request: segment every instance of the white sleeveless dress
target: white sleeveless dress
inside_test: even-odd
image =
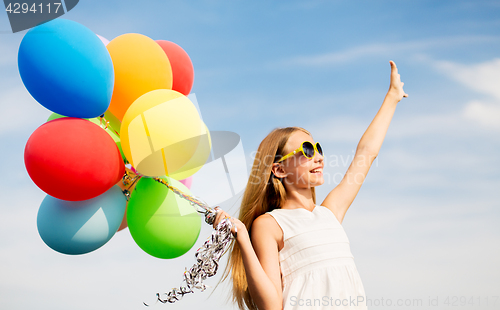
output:
[[[280,266],[283,284],[283,310],[302,309],[367,309],[365,291],[351,252],[348,238],[343,228],[332,211],[325,207],[317,205],[312,212],[302,208],[294,209],[276,209],[266,213],[273,216],[283,231],[284,246],[279,253]]]

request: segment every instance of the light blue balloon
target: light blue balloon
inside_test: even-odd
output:
[[[23,83],[32,96],[42,105],[53,112],[66,116],[82,118],[92,118],[103,114],[109,106],[114,86],[114,71],[111,56],[96,34],[86,27],[74,21],[58,18],[33,28],[28,31],[21,42],[18,53],[18,67]]]
[[[37,218],[38,231],[42,239],[49,247],[58,252],[71,255],[84,254],[98,249],[110,240],[119,228],[125,213],[127,201],[120,188],[116,185],[101,195],[91,199],[79,201],[67,201],[58,199],[51,196],[47,195],[40,206]]]

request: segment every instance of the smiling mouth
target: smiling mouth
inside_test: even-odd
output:
[[[317,169],[309,171],[314,174],[322,174],[322,170],[320,169]]]

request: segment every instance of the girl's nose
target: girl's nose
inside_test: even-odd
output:
[[[316,152],[315,156],[314,160],[315,158],[315,161],[319,161],[320,162],[324,160],[324,156],[322,155],[318,152]]]

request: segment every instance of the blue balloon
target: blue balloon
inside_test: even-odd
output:
[[[54,112],[65,116],[83,118],[92,118],[103,114],[109,106],[114,86],[114,71],[111,56],[96,34],[86,27],[74,21],[59,18],[30,29],[23,38],[18,51],[18,66],[21,78],[28,91],[41,105]]]
[[[65,254],[75,255],[88,253],[101,247],[111,239],[118,229],[124,217],[127,201],[121,189],[116,185],[101,195],[91,199],[79,201],[67,201],[58,199],[51,196],[47,195],[40,206],[37,218],[37,223],[38,231],[42,239],[49,247],[58,252]]]

